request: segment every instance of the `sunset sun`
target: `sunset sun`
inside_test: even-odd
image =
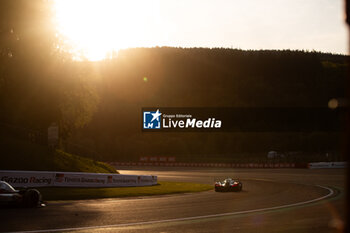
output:
[[[92,61],[101,60],[110,57],[112,53],[124,48],[148,46],[153,45],[154,39],[157,35],[156,30],[158,13],[157,9],[158,5],[156,1],[142,1],[138,0],[126,1],[104,0],[55,0],[55,6],[56,20],[58,32],[62,35],[69,50],[75,59],[79,59],[84,58]]]
[[[337,53],[346,53],[346,30],[343,23],[342,8],[340,0],[335,4],[318,4],[318,0],[301,7],[297,1],[277,1],[267,0],[272,4],[262,4],[260,0],[244,1],[219,0],[221,1],[200,0],[185,1],[173,0],[53,0],[56,25],[59,36],[64,40],[65,50],[70,52],[75,60],[88,60],[95,61],[109,58],[121,49],[140,47],[170,46],[175,47],[217,47],[251,49],[300,49],[321,51]]]

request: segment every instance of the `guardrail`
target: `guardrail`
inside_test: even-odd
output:
[[[305,163],[188,163],[174,162],[170,163],[154,162],[112,162],[108,164],[116,167],[121,166],[143,166],[176,167],[196,167],[219,168],[270,168],[268,169],[275,168],[307,168],[311,169],[322,168],[347,168],[347,162],[327,162]]]
[[[6,181],[14,187],[120,187],[143,186],[149,186],[157,184],[157,176],[143,175],[140,176],[136,175],[128,175],[104,173],[93,173],[71,172],[61,172],[39,171],[24,171],[4,170],[0,170],[0,181]]]
[[[347,163],[345,162],[317,162],[315,163],[308,163],[308,168],[312,169],[329,168],[345,168],[347,167]]]
[[[232,168],[306,168],[308,164],[284,163],[187,163],[175,162],[171,163],[151,162],[113,162],[109,163],[109,164],[116,167],[121,166],[152,166],[173,167],[214,167],[212,168],[218,167],[223,168],[221,167]]]

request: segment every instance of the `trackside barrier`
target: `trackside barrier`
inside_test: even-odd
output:
[[[93,173],[71,172],[28,171],[0,170],[0,181],[6,181],[14,187],[116,187],[139,186],[149,186],[157,184],[157,176],[143,175],[140,176],[136,175],[128,175],[104,173]]]
[[[109,164],[116,167],[121,166],[133,166],[137,163],[137,166],[147,166],[176,167],[203,167],[224,168],[277,168],[307,168],[307,164],[285,163],[185,163],[177,162],[173,163],[151,162],[140,162],[136,163],[126,162],[112,162]]]
[[[345,162],[318,162],[316,163],[308,163],[308,168],[312,169],[327,168],[345,168],[347,167],[347,163]]]

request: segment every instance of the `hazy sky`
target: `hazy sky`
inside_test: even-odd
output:
[[[104,0],[83,0],[69,1],[57,0],[58,21],[62,32],[80,49],[84,51],[92,59],[97,59],[109,50],[132,47],[176,46],[187,47],[228,47],[246,49],[286,49],[313,50],[327,52],[347,54],[347,31],[344,21],[343,0],[130,0],[126,1]]]
[[[339,0],[214,0],[173,0],[171,1],[162,1],[161,8],[161,18],[167,22],[171,27],[163,27],[164,33],[168,44],[183,46],[235,47],[246,49],[297,49],[318,50],[328,52],[347,53],[347,31],[344,23],[343,2]]]

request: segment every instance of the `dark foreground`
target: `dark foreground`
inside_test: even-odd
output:
[[[274,169],[270,170],[256,169],[215,169],[147,168],[134,169],[126,168],[118,168],[122,173],[133,174],[149,174],[158,175],[159,180],[193,182],[213,184],[215,180],[228,177],[239,178],[244,185],[243,191],[238,193],[217,193],[213,191],[193,194],[182,194],[154,197],[125,198],[113,199],[55,202],[49,202],[46,208],[32,209],[8,208],[0,210],[1,232],[22,231],[44,232],[53,231],[60,232],[64,231],[93,232],[219,232],[340,232],[345,212],[344,187],[344,170],[339,169],[319,170],[293,169]],[[323,197],[327,199],[317,200]]]

